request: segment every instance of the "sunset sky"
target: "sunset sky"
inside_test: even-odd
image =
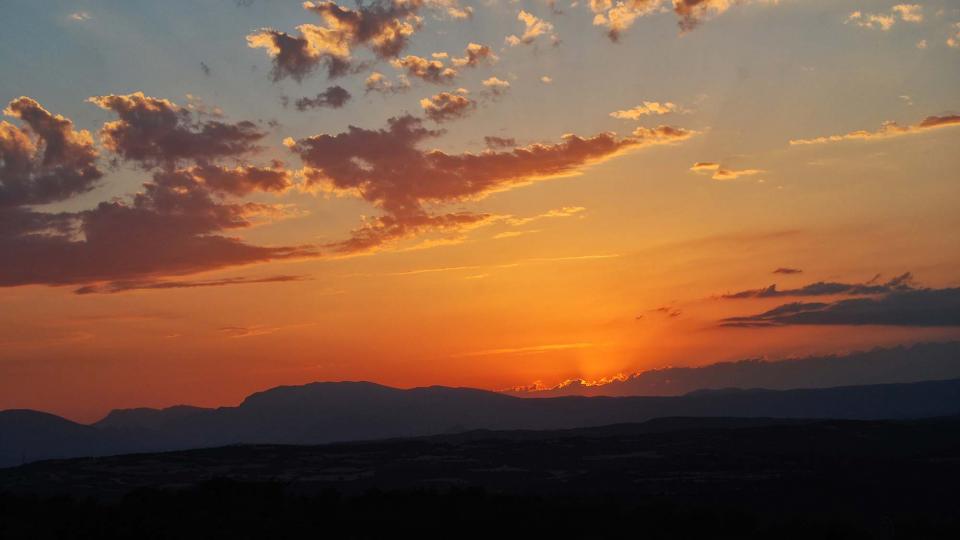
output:
[[[232,405],[256,389],[321,380],[367,380],[403,387],[438,384],[494,389],[608,378],[671,365],[689,366],[750,357],[780,358],[960,337],[960,3],[826,0],[523,0],[385,0],[357,5],[350,1],[215,0],[164,2],[140,0],[7,0],[0,45],[0,364],[0,408],[37,408],[88,422],[119,406]]]

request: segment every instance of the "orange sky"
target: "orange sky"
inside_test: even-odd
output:
[[[833,316],[846,300],[867,299],[870,309],[900,309],[900,298],[939,301],[960,286],[960,216],[957,32],[960,10],[950,2],[922,3],[904,10],[880,2],[865,12],[859,2],[703,2],[699,8],[666,1],[550,6],[543,2],[407,2],[365,10],[349,4],[218,6],[178,14],[137,1],[126,5],[15,2],[11,14],[22,23],[0,37],[0,101],[7,105],[0,135],[0,408],[38,408],[89,422],[118,407],[234,404],[255,389],[320,380],[368,380],[399,386],[439,384],[497,389],[577,378],[593,380],[671,365],[694,365],[747,357],[776,358],[959,337],[957,319],[906,319],[874,313]],[[724,300],[725,294],[777,285],[782,292],[820,281],[854,286],[841,292]],[[793,302],[816,303],[831,317],[812,324],[761,313]],[[51,36],[32,51],[16,45],[31,35]],[[350,24],[350,17],[365,18],[377,32],[367,35]],[[730,317],[751,317],[750,324],[730,325]],[[908,271],[904,285],[883,285]]]

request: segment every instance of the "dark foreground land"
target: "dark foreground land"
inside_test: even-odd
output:
[[[820,421],[744,419],[663,419],[645,423],[559,431],[472,432],[459,435],[318,446],[240,446],[180,452],[40,462],[0,471],[0,538],[564,538],[960,538],[957,490],[960,485],[960,417],[906,421]]]

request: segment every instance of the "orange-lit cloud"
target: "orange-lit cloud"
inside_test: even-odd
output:
[[[532,44],[539,36],[548,35],[555,44],[559,40],[554,32],[554,28],[552,24],[522,9],[518,14],[517,19],[524,24],[524,31],[519,35],[510,35],[505,38],[506,44],[510,46],[527,45]]]
[[[384,74],[377,72],[372,72],[364,82],[364,86],[367,93],[372,92],[377,92],[385,94],[392,94],[405,92],[410,89],[411,84],[406,75],[401,74],[396,81],[391,81]]]
[[[451,81],[458,75],[455,69],[448,67],[440,60],[431,60],[414,55],[408,55],[404,57],[395,59],[391,63],[395,68],[406,70],[407,75],[418,78],[428,82],[438,84],[447,83]]]
[[[322,64],[326,64],[328,76],[333,78],[344,74],[350,69],[352,48],[365,45],[379,58],[396,57],[406,46],[410,37],[420,28],[421,20],[416,14],[424,3],[420,0],[411,0],[400,2],[378,0],[366,5],[361,5],[356,9],[344,8],[333,2],[304,2],[303,8],[319,15],[324,22],[324,26],[305,24],[298,26],[300,36],[293,36],[284,32],[267,28],[247,36],[248,46],[255,48],[264,48],[274,61],[272,76],[276,82],[288,76],[299,81]]]
[[[603,26],[607,28],[607,35],[613,41],[618,41],[622,32],[631,27],[637,18],[659,11],[663,5],[663,0],[631,0],[614,2],[610,0],[591,0],[589,4],[590,8],[595,14],[593,21],[594,26]]]
[[[83,130],[77,131],[69,119],[50,113],[29,97],[20,97],[10,102],[3,112],[7,116],[19,119],[26,125],[22,128],[0,120],[0,211],[6,208],[55,202],[90,190],[103,175],[97,164],[98,155],[89,132]]]
[[[465,95],[466,91],[462,89],[456,93],[442,92],[431,97],[421,99],[420,104],[423,109],[426,116],[435,122],[440,123],[456,119],[462,118],[476,108],[476,102]]]
[[[641,105],[628,109],[611,112],[610,116],[614,118],[630,120],[636,120],[644,116],[653,115],[662,115],[679,112],[683,112],[683,109],[674,103],[670,102],[660,102],[644,101]]]
[[[746,176],[752,176],[766,172],[760,169],[734,169],[723,167],[719,163],[711,162],[696,162],[689,170],[701,174],[709,174],[713,180],[734,180]]]
[[[449,154],[438,150],[420,150],[418,145],[443,133],[425,128],[420,120],[411,116],[391,118],[386,129],[374,130],[352,127],[346,132],[335,135],[318,135],[290,142],[289,147],[304,161],[306,182],[334,190],[355,193],[384,210],[384,215],[355,231],[352,239],[335,247],[338,251],[351,252],[376,248],[386,242],[428,229],[447,229],[473,226],[489,221],[493,216],[463,212],[453,214],[431,215],[423,208],[424,203],[447,203],[476,197],[543,179],[574,174],[586,166],[638,148],[687,140],[694,132],[672,127],[638,128],[631,137],[620,138],[608,132],[586,138],[571,134],[565,135],[560,143],[536,144],[504,151],[487,150],[480,153]]]
[[[929,116],[917,124],[904,126],[892,121],[883,123],[881,128],[875,131],[860,130],[840,135],[823,136],[811,139],[795,139],[790,141],[790,145],[803,145],[820,144],[853,140],[872,140],[889,138],[920,133],[939,128],[954,127],[960,125],[960,115],[945,115],[943,116]]]
[[[475,43],[469,43],[465,50],[464,56],[452,59],[453,65],[457,67],[473,67],[478,65],[483,62],[495,62],[498,58],[489,46]]]

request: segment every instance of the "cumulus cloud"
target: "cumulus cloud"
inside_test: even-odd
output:
[[[453,58],[452,61],[453,65],[459,67],[474,67],[483,62],[495,62],[498,58],[489,46],[470,42],[466,48],[463,57]]]
[[[0,265],[0,287],[33,284],[98,286],[117,281],[149,281],[172,275],[184,275],[242,264],[315,255],[313,248],[296,246],[264,247],[251,245],[227,234],[285,214],[285,209],[273,205],[238,201],[233,198],[257,191],[279,192],[291,186],[291,176],[278,161],[265,168],[246,164],[229,167],[214,163],[217,157],[235,156],[254,149],[253,142],[262,136],[249,123],[227,124],[217,121],[193,121],[191,113],[167,101],[135,95],[93,98],[97,104],[118,112],[122,120],[106,123],[102,131],[104,146],[122,158],[134,160],[146,167],[159,167],[138,193],[126,200],[117,198],[78,212],[40,212],[30,206],[66,200],[87,190],[103,175],[95,165],[98,157],[89,133],[74,130],[68,119],[50,114],[29,97],[12,101],[6,112],[22,120],[27,127],[20,129],[4,122],[0,127],[0,250],[5,264]],[[180,161],[192,161],[192,165],[177,168]]]
[[[298,99],[295,103],[297,110],[304,111],[313,108],[341,108],[350,100],[351,96],[347,90],[339,86],[330,86],[323,92],[319,93],[313,98],[305,97]]]
[[[644,116],[655,115],[663,115],[680,112],[684,112],[682,108],[671,102],[662,102],[644,101],[642,104],[630,109],[614,111],[610,113],[611,117],[619,119],[632,120],[636,120]]]
[[[618,41],[622,32],[632,26],[637,18],[659,11],[663,5],[663,0],[630,0],[613,2],[612,0],[591,0],[589,6],[595,14],[593,21],[594,26],[603,26],[607,28],[607,35],[614,42]]]
[[[401,93],[407,91],[411,86],[409,79],[404,75],[400,75],[396,81],[391,81],[384,74],[377,72],[372,72],[364,82],[364,86],[367,93],[372,92],[377,92],[387,94]]]
[[[141,91],[126,95],[112,95],[92,97],[89,101],[118,115],[120,120],[105,123],[100,132],[102,145],[123,159],[137,162],[145,167],[169,166],[183,160],[202,160],[237,156],[258,150],[257,142],[266,135],[253,123],[248,121],[229,123],[213,119],[199,119],[188,110],[168,100],[146,96]]]
[[[6,121],[0,121],[0,209],[28,205],[36,205],[59,201],[92,189],[103,175],[97,164],[98,156],[91,134],[84,130],[76,130],[69,119],[51,113],[30,97],[20,97],[10,102],[2,114],[17,119],[24,125],[19,127]]]
[[[476,108],[476,102],[468,97],[465,90],[462,89],[456,93],[442,92],[431,97],[420,100],[420,104],[423,109],[426,116],[435,122],[440,123],[451,120],[462,118]]]
[[[733,0],[673,0],[674,8],[674,12],[678,15],[679,20],[678,24],[683,31],[688,31],[692,30],[701,24],[707,18],[721,14],[727,11],[734,4]]]
[[[756,315],[726,318],[721,321],[721,327],[774,327],[796,325],[874,325],[920,327],[943,326],[960,326],[960,288],[920,289],[894,292],[874,298],[854,298],[825,303],[796,303],[786,304]]]
[[[510,82],[495,77],[491,77],[482,81],[482,84],[490,95],[499,96],[507,92],[510,86]]]
[[[250,245],[222,233],[250,227],[256,219],[275,214],[276,208],[264,204],[223,201],[225,195],[209,188],[188,171],[163,171],[156,174],[130,202],[117,200],[102,202],[92,209],[74,213],[46,214],[20,209],[0,214],[0,249],[8,259],[0,268],[0,286],[35,284],[61,285],[151,279],[163,276],[191,274],[235,265],[315,255],[312,249],[304,247],[263,247]]]
[[[408,55],[404,57],[392,60],[392,64],[395,68],[406,70],[406,74],[413,77],[419,78],[427,82],[438,84],[449,83],[456,77],[457,73],[455,69],[448,67],[440,60],[435,59],[431,60],[414,55]]]
[[[721,166],[718,162],[697,162],[689,169],[699,174],[705,174],[710,175],[711,179],[720,181],[733,180],[746,176],[752,176],[766,172],[760,169],[733,169]]]
[[[912,274],[908,272],[882,283],[878,283],[879,275],[865,283],[817,282],[793,289],[778,290],[775,284],[765,288],[742,291],[721,296],[724,299],[738,299],[761,298],[829,296],[841,295],[852,296],[861,296],[883,294],[913,290],[912,279]],[[773,273],[799,273],[791,269],[779,269]]]
[[[506,44],[511,46],[526,45],[532,44],[540,35],[549,35],[555,44],[558,38],[553,32],[554,28],[552,24],[522,9],[518,14],[517,19],[524,24],[524,32],[520,35],[511,35],[504,39]]]
[[[921,23],[924,19],[922,6],[918,4],[899,4],[890,8],[889,12],[883,13],[866,13],[858,10],[850,13],[845,22],[848,24],[853,24],[860,27],[874,29],[879,29],[885,31],[890,30],[895,24],[898,18],[904,22]]]
[[[492,216],[465,212],[435,215],[428,212],[424,205],[464,201],[539,180],[575,174],[587,166],[642,147],[669,143],[689,138],[693,133],[679,128],[661,127],[622,138],[610,133],[602,133],[589,138],[568,134],[555,144],[536,144],[499,151],[489,150],[478,153],[451,154],[438,150],[422,150],[418,146],[441,135],[441,131],[427,129],[419,119],[408,115],[390,119],[386,128],[373,130],[356,127],[335,135],[324,134],[287,142],[292,151],[299,155],[306,166],[303,173],[308,186],[359,196],[381,209],[384,214],[355,231],[351,240],[332,246],[336,250],[347,253],[377,248],[388,241],[431,229],[455,229],[487,223]]]
[[[811,139],[798,139],[790,140],[790,145],[804,145],[821,144],[853,140],[876,140],[921,133],[939,128],[954,127],[960,124],[960,115],[951,114],[942,116],[929,116],[918,123],[904,126],[892,121],[885,122],[879,129],[874,131],[860,130],[839,135],[824,136]]]
[[[289,76],[298,82],[322,65],[326,65],[329,78],[347,74],[351,65],[351,56],[353,48],[366,45],[378,58],[395,58],[407,45],[410,37],[420,28],[421,20],[417,13],[423,4],[422,0],[407,0],[402,2],[390,0],[376,0],[372,3],[359,5],[356,9],[344,8],[331,1],[317,2],[304,2],[303,8],[321,17],[324,25],[305,24],[298,26],[299,37],[278,30],[266,28],[247,36],[248,45],[253,48],[264,48],[274,61],[272,76],[275,82]]]

